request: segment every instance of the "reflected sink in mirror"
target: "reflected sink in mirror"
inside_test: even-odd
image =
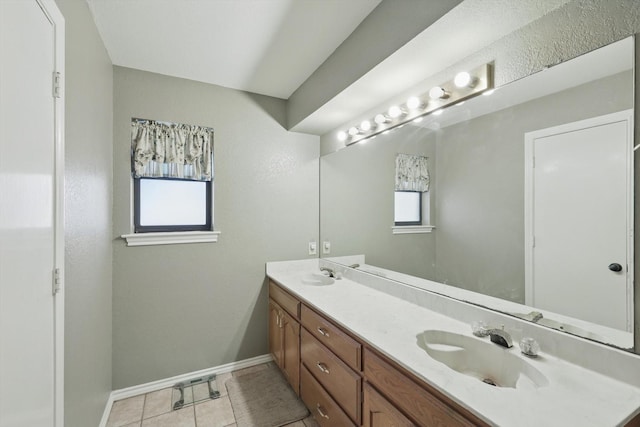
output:
[[[548,385],[548,379],[529,362],[519,355],[516,349],[507,349],[499,346],[487,340],[446,331],[436,330],[427,330],[417,335],[417,344],[433,359],[445,365],[456,372],[475,378],[491,386],[520,389],[533,389]]]
[[[304,275],[301,279],[302,283],[310,285],[318,286],[322,286],[331,285],[335,283],[334,279],[320,273],[313,273]]]

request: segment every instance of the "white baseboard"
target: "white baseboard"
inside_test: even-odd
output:
[[[121,389],[112,391],[106,404],[105,409],[99,427],[105,427],[112,407],[115,401],[159,390],[170,387],[179,382],[196,377],[200,377],[215,374],[221,374],[269,362],[273,360],[271,354],[268,354],[227,364],[192,372],[160,380]]]

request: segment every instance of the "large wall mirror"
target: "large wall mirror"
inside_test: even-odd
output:
[[[364,263],[357,268],[517,316],[530,321],[626,349],[633,349],[633,229],[634,217],[633,168],[634,38],[627,38],[499,88],[489,96],[480,96],[450,107],[438,116],[429,116],[362,143],[352,145],[321,157],[321,206],[320,225],[321,241],[329,241],[331,253],[322,255],[337,262],[351,255],[364,255]],[[398,153],[428,158],[429,190],[421,193],[421,224],[394,227],[396,160]]]

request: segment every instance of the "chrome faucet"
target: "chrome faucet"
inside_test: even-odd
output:
[[[512,339],[509,333],[505,332],[504,326],[500,329],[491,329],[487,332],[489,332],[490,340],[493,342],[506,348],[510,348],[513,346]]]
[[[325,272],[327,272],[329,277],[335,277],[335,273],[333,269],[326,267],[320,267],[320,271]]]
[[[531,311],[527,316],[531,318],[531,322],[536,323],[543,318],[543,314],[541,312],[535,311]]]

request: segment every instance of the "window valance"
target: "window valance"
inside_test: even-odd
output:
[[[430,180],[428,168],[428,157],[416,155],[402,154],[397,154],[396,159],[396,168],[395,191],[408,191],[425,192],[429,190],[429,186]]]
[[[206,127],[138,119],[132,119],[131,126],[132,154],[132,172],[135,178],[176,178],[200,181],[211,181],[213,174],[212,152],[213,148],[213,129]]]

